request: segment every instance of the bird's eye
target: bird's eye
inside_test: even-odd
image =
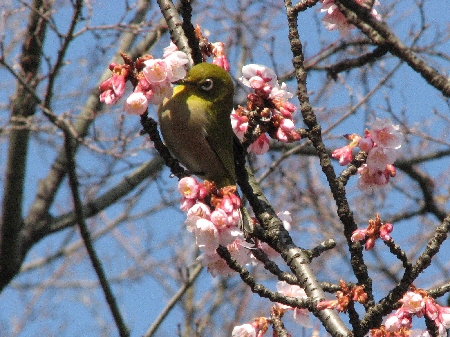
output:
[[[204,79],[206,80],[202,81],[201,85],[201,89],[206,90],[204,91],[209,91],[213,88],[214,84],[213,80],[211,79]]]

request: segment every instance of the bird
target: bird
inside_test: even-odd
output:
[[[234,84],[227,71],[217,65],[206,63],[199,63],[190,69],[185,79],[180,81],[174,88],[172,97],[164,100],[158,109],[158,117],[161,131],[165,144],[174,157],[193,174],[203,179],[213,181],[218,189],[231,185],[236,185],[236,179],[233,146],[234,133],[231,124],[230,117],[233,107]]]

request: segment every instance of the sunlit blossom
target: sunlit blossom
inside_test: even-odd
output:
[[[399,125],[395,125],[388,119],[382,119],[376,118],[376,120],[373,124],[370,132],[371,137],[376,144],[380,147],[394,149],[399,149],[401,146],[402,138],[402,134],[399,130]]]
[[[232,331],[232,337],[256,337],[256,329],[250,324],[242,324],[244,325],[236,326],[234,327]]]
[[[148,105],[148,101],[145,95],[141,92],[133,92],[126,100],[124,104],[124,109],[126,113],[131,114],[140,115],[147,111]]]
[[[320,11],[325,14],[322,20],[326,29],[330,30],[339,30],[340,34],[345,37],[349,34],[350,30],[355,28],[355,26],[349,23],[346,18],[339,10],[339,9],[333,0],[322,0],[322,6]],[[378,0],[375,0],[371,11],[371,15],[379,21],[381,21],[381,15],[375,10],[375,6],[379,5]],[[357,3],[362,4],[363,0],[356,0]]]

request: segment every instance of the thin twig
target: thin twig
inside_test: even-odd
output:
[[[98,257],[93,245],[89,231],[86,224],[83,212],[83,206],[79,195],[78,182],[78,178],[75,169],[76,165],[74,155],[74,150],[72,146],[72,140],[69,134],[65,132],[65,146],[67,158],[69,183],[73,199],[76,219],[85,246],[94,269],[101,285],[104,295],[115,321],[118,330],[121,337],[127,337],[130,335],[128,327],[125,324],[117,304],[116,300],[104,271],[100,260]]]
[[[169,301],[166,306],[152,324],[149,328],[144,335],[144,337],[151,337],[156,331],[165,318],[167,318],[168,314],[173,308],[175,304],[179,302],[181,298],[191,286],[200,274],[203,268],[201,264],[197,264],[193,270],[190,274],[189,277],[180,288]]]

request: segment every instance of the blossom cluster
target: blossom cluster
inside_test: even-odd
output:
[[[322,4],[320,11],[326,13],[322,20],[325,26],[329,31],[338,29],[342,36],[346,36],[349,34],[350,30],[355,28],[355,26],[349,23],[346,18],[338,8],[334,0],[321,0]],[[380,4],[378,0],[375,0],[371,12],[372,16],[381,22],[381,15],[376,11],[374,7]],[[365,0],[355,0],[359,5],[363,5]]]
[[[145,55],[133,63],[124,56],[125,64],[111,64],[110,68],[113,72],[112,77],[104,82],[100,86],[100,101],[109,104],[114,104],[123,96],[125,89],[125,84],[127,80],[134,82],[134,92],[125,100],[124,109],[127,113],[139,115],[143,114],[147,109],[149,103],[157,105],[161,104],[164,98],[172,96],[173,90],[172,83],[184,78],[186,75],[186,65],[188,62],[188,57],[184,52],[178,51],[175,45],[172,42],[170,46],[164,49],[163,59],[156,59],[149,55]]]
[[[178,189],[182,196],[181,205],[181,209],[187,213],[187,218],[185,222],[187,229],[195,235],[197,245],[203,254],[199,258],[213,276],[220,274],[225,275],[231,274],[232,270],[228,266],[224,260],[216,253],[216,249],[221,245],[227,247],[231,254],[240,264],[244,265],[250,263],[252,258],[249,252],[248,245],[243,239],[243,234],[238,227],[240,219],[240,213],[241,199],[235,194],[236,186],[228,186],[218,190],[215,188],[214,184],[207,181],[200,183],[191,177],[186,177],[179,180]]]
[[[203,34],[199,25],[195,25],[194,32],[196,37],[199,42],[199,45],[203,60],[204,62],[207,57],[213,56],[213,60],[212,63],[219,66],[228,72],[230,71],[230,66],[227,58],[225,54],[225,44],[222,42],[212,42],[214,43],[209,42],[207,37]]]
[[[131,61],[126,55],[122,55],[126,64],[111,63],[109,67],[113,73],[111,77],[100,84],[100,101],[109,104],[114,104],[125,94],[125,85],[127,81],[131,81],[134,87],[133,93],[129,95],[124,104],[124,111],[129,114],[141,115],[146,112],[149,104],[159,105],[163,102],[164,98],[170,98],[173,93],[173,83],[185,78],[187,72],[186,65],[188,62],[188,56],[183,52],[178,50],[175,44],[171,42],[170,46],[164,49],[163,58],[154,58],[150,55],[145,55],[137,59],[136,62]],[[213,64],[219,65],[228,71],[229,65],[224,52],[224,43],[220,42],[208,43],[210,50],[208,54],[213,56]]]
[[[399,302],[403,305],[393,313],[387,316],[384,324],[378,329],[373,329],[369,332],[371,337],[388,337],[392,336],[405,337],[413,335],[427,337],[431,335],[428,331],[411,331],[413,315],[420,318],[425,316],[433,322],[437,328],[439,337],[443,337],[447,336],[446,330],[450,328],[450,307],[441,306],[430,296],[424,290],[412,288],[407,292]]]
[[[342,280],[340,280],[340,290],[336,292],[336,300],[326,300],[320,301],[317,305],[318,310],[329,309],[335,309],[340,312],[346,312],[349,304],[351,301],[355,302],[364,303],[367,299],[367,295],[364,290],[363,286],[357,286],[350,287]]]
[[[369,226],[364,229],[358,229],[354,231],[351,237],[352,242],[361,241],[366,239],[365,246],[365,250],[370,250],[374,247],[376,239],[380,238],[384,241],[387,241],[391,239],[390,234],[393,229],[393,225],[390,223],[382,223],[378,213],[375,220],[371,219],[369,221]]]
[[[260,134],[250,147],[250,151],[259,154],[265,153],[269,147],[269,140],[265,132],[267,132],[271,138],[284,142],[292,142],[300,139],[300,135],[294,130],[293,114],[296,109],[294,105],[287,100],[293,98],[293,94],[287,91],[285,83],[279,84],[275,72],[271,69],[262,65],[254,64],[249,64],[242,68],[243,76],[239,79],[244,85],[252,89],[252,93],[247,96],[248,102],[246,108],[239,106],[231,115],[231,120],[234,132],[242,140],[248,128],[250,118],[255,118],[254,114],[257,112],[258,127]]]
[[[394,124],[388,119],[381,119],[377,118],[369,131],[366,128],[364,138],[356,134],[348,135],[344,135],[351,143],[332,152],[332,157],[339,160],[340,165],[346,165],[350,163],[353,158],[352,154],[353,148],[357,147],[368,154],[366,162],[358,170],[359,175],[358,186],[363,191],[371,190],[374,188],[385,185],[389,182],[390,177],[396,176],[396,168],[392,165],[399,155],[402,138],[402,134],[399,130],[399,126]]]
[[[247,323],[239,326],[235,326],[232,332],[232,337],[262,337],[267,332],[270,319],[263,317],[255,318],[255,320],[251,323]],[[290,310],[293,310],[293,317],[296,322],[304,327],[311,328],[312,325],[309,313],[307,309],[297,308],[287,305],[279,303],[276,303],[275,310],[279,311],[281,315]],[[303,288],[296,285],[291,285],[283,281],[279,281],[277,284],[277,292],[278,292],[285,296],[300,299],[307,299],[307,296]]]
[[[187,229],[195,235],[197,245],[202,253],[198,258],[213,276],[222,275],[229,275],[234,272],[221,257],[215,252],[219,245],[226,246],[232,257],[241,265],[253,264],[258,262],[250,252],[255,246],[250,244],[244,240],[244,235],[240,228],[241,215],[240,211],[241,201],[236,192],[236,186],[227,186],[218,190],[213,183],[206,180],[201,184],[191,177],[186,177],[179,180],[178,190],[182,196],[180,209],[188,214],[185,222]],[[264,251],[270,258],[279,255],[270,246],[263,242],[257,241],[256,247]],[[276,213],[286,230],[290,229],[291,216],[288,211]]]

